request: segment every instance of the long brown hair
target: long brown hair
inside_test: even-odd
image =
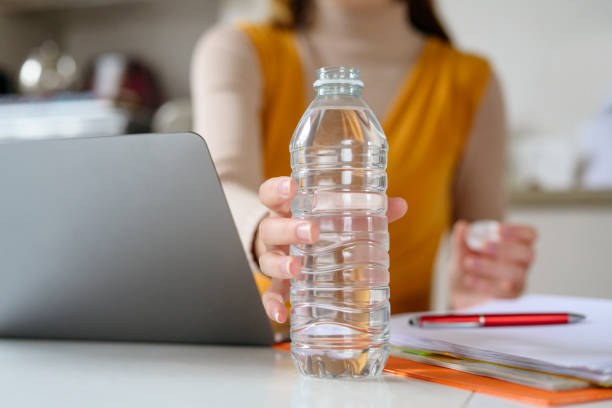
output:
[[[431,0],[395,0],[406,3],[407,6],[408,22],[416,29],[427,35],[434,36],[446,42],[451,42],[450,38],[437,15],[435,8]],[[272,20],[276,25],[287,28],[300,28],[306,26],[309,22],[310,12],[313,6],[313,0],[272,0],[273,9]]]

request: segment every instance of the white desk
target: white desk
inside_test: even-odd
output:
[[[519,404],[467,391],[417,380],[386,375],[379,379],[362,381],[305,379],[298,375],[287,353],[265,348],[125,344],[73,342],[21,341],[1,340],[0,345],[0,381],[2,405],[8,407],[70,407],[75,406],[98,407],[243,407],[319,407],[323,408],[400,407],[523,407]],[[612,407],[611,401],[579,406],[594,408]]]

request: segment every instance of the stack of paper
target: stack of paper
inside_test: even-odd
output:
[[[459,371],[498,379],[528,386],[552,391],[571,390],[577,390],[593,387],[592,383],[584,380],[554,374],[550,374],[492,363],[457,357],[445,354],[429,353],[425,353],[413,350],[397,347],[393,347],[391,352],[394,356],[424,363],[448,368]]]
[[[391,322],[391,343],[395,346],[437,353],[446,353],[459,357],[577,378],[608,386],[612,384],[612,300],[566,297],[543,295],[529,295],[516,300],[496,300],[461,312],[470,313],[490,313],[567,312],[584,314],[587,318],[579,323],[560,325],[466,328],[440,329],[415,327],[408,324],[409,314],[393,316]]]

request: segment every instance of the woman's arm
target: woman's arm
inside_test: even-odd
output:
[[[482,250],[475,251],[468,248],[465,238],[469,228],[466,222],[481,219],[502,219],[505,201],[504,170],[506,123],[502,96],[499,84],[496,78],[492,75],[475,118],[470,136],[457,171],[454,186],[454,220],[462,220],[455,223],[452,239],[451,274],[451,307],[462,308],[496,297],[506,298],[520,295],[524,287],[528,270],[534,258],[534,245],[537,232],[529,226],[508,224],[501,224],[499,240],[487,243]]]
[[[496,77],[492,75],[486,88],[480,106],[473,123],[471,132],[455,175],[453,187],[454,211],[454,220],[474,221],[480,219],[494,219],[501,220],[504,214],[505,200],[504,176],[505,164],[505,147],[507,127],[503,99],[500,85]]]
[[[263,82],[258,59],[255,50],[247,37],[237,29],[232,27],[219,27],[211,30],[203,36],[196,46],[193,57],[191,74],[194,123],[194,129],[206,140],[218,172],[243,245],[247,254],[251,255],[253,236],[259,222],[268,211],[258,199],[258,189],[263,180],[261,145],[261,115]],[[255,264],[251,258],[252,268],[256,268]]]

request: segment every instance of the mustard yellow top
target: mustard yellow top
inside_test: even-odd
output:
[[[479,57],[459,52],[446,43],[432,37],[427,39],[420,56],[397,93],[388,116],[380,119],[389,143],[388,166],[388,195],[402,197],[408,201],[408,211],[405,218],[390,224],[390,266],[391,312],[396,313],[429,309],[433,265],[441,236],[451,223],[452,205],[451,186],[455,169],[463,151],[480,99],[489,80],[490,70],[488,63]],[[293,32],[264,25],[242,25],[241,28],[252,42],[258,54],[264,79],[264,100],[262,116],[263,162],[265,178],[290,175],[291,171],[288,147],[293,132],[309,101],[305,100],[301,62],[299,58]],[[266,283],[258,282],[263,290]]]

